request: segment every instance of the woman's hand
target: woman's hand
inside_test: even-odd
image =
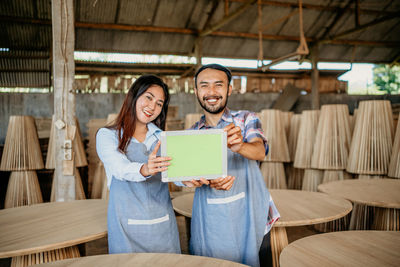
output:
[[[157,157],[157,153],[160,147],[161,143],[160,141],[159,141],[149,156],[148,161],[148,162],[144,164],[141,168],[140,172],[144,177],[151,176],[159,172],[161,172],[166,171],[171,163],[169,161],[173,158],[167,157]]]
[[[230,190],[233,185],[235,178],[234,176],[228,176],[224,178],[219,178],[208,181],[210,182],[210,187],[219,190],[226,190],[226,191]]]
[[[200,180],[183,181],[181,182],[184,184],[188,187],[200,187],[205,184],[205,185],[209,185],[210,183],[209,181],[203,178],[200,178]]]

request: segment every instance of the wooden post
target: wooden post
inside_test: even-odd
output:
[[[313,110],[318,110],[319,108],[319,90],[318,86],[319,80],[319,73],[317,65],[319,56],[318,53],[318,46],[317,44],[313,46],[311,53],[311,57],[312,69],[311,78],[312,82],[311,91],[312,104],[311,105]]]
[[[201,61],[202,59],[202,49],[203,37],[200,36],[196,38],[195,47],[196,64],[195,73],[202,65]],[[201,113],[203,112],[201,107],[198,102],[197,98],[195,94],[193,94],[194,98],[195,98],[196,108],[196,113]],[[195,86],[197,86],[196,84]]]
[[[75,96],[72,90],[75,72],[74,59],[74,15],[73,0],[52,0],[52,7],[53,57],[53,77],[54,95],[55,131],[55,171],[53,184],[55,182],[55,201],[64,201],[75,200],[74,157],[73,145],[68,151],[65,147],[69,145],[64,141],[73,139],[75,127]]]

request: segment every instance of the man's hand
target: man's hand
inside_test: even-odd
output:
[[[141,168],[140,173],[144,176],[151,176],[159,172],[162,172],[167,170],[168,168],[167,167],[172,163],[168,162],[172,159],[169,157],[157,157],[157,153],[160,147],[161,143],[160,141],[159,141],[150,155],[149,154],[148,162],[144,164]]]
[[[241,128],[238,126],[236,126],[232,123],[227,126],[223,129],[227,132],[227,146],[234,152],[240,152],[238,151],[242,148],[243,142],[243,138],[241,132]]]
[[[233,185],[235,178],[234,176],[228,176],[224,178],[219,178],[211,180],[210,181],[210,187],[219,190],[226,190],[226,191],[230,190]]]
[[[207,180],[203,178],[200,178],[200,180],[183,181],[181,182],[184,184],[188,187],[201,187],[203,184],[208,185],[211,183]]]

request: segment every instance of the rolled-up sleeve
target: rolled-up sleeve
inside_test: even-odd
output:
[[[147,179],[139,172],[144,163],[132,162],[126,157],[126,155],[118,151],[118,140],[117,136],[116,131],[105,128],[101,128],[97,133],[96,138],[96,147],[97,153],[100,159],[104,165],[107,177],[107,184],[109,188],[111,184],[112,178],[128,181],[139,182],[145,181]]]
[[[265,155],[267,155],[269,149],[268,142],[263,132],[261,122],[259,118],[257,117],[255,113],[249,112],[246,117],[244,122],[245,126],[245,131],[244,138],[243,136],[245,142],[249,142],[251,139],[256,138],[260,138],[263,140],[265,149]]]

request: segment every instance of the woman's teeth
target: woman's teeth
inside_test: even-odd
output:
[[[153,114],[147,111],[142,111],[144,112],[146,116],[151,117],[152,115]]]

